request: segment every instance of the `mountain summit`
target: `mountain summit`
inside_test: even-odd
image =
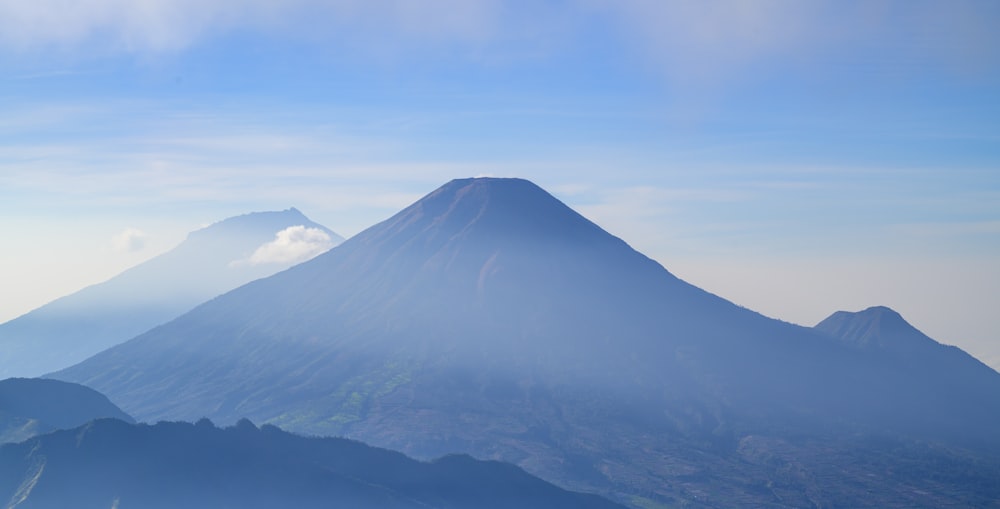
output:
[[[914,391],[919,376],[823,332],[770,319],[686,283],[528,181],[516,179],[465,179],[449,182],[402,211],[310,261],[229,292],[164,325],[52,376],[101,389],[141,420],[210,418],[227,424],[244,417],[311,434],[343,435],[428,458],[455,451],[515,462],[530,471],[571,488],[630,495],[633,506],[693,502],[706,490],[730,502],[720,506],[768,505],[768,494],[747,495],[752,461],[775,464],[755,446],[759,437],[827,437],[885,430],[930,439],[964,436],[997,444],[1000,403],[988,397],[1000,380],[960,398],[948,391]],[[774,470],[774,478],[793,486],[780,495],[787,505],[857,505],[867,498],[803,498],[804,481]],[[742,481],[713,482],[706,463]],[[862,487],[878,480],[864,472],[852,477]]]
[[[956,414],[971,420],[966,427],[971,429],[981,420],[990,419],[988,410],[981,414],[969,413],[969,409],[980,407],[986,409],[993,408],[1000,399],[1000,374],[982,362],[955,346],[941,344],[915,328],[898,313],[888,307],[876,306],[857,312],[838,311],[816,325],[815,329],[830,335],[850,346],[883,361],[887,368],[907,373],[913,377],[912,390],[937,395],[941,403],[936,410],[943,415]]]
[[[886,357],[918,369],[925,369],[936,363],[943,371],[958,373],[982,373],[984,383],[997,375],[995,371],[957,347],[942,344],[929,337],[908,323],[898,312],[883,306],[874,306],[858,312],[837,311],[816,325],[815,329],[832,336],[855,348]],[[948,363],[946,367],[941,363]]]
[[[899,313],[887,307],[875,306],[856,313],[841,311],[836,312],[818,324],[815,328],[838,337],[860,348],[890,351],[907,351],[924,348],[929,348],[939,344],[919,331],[903,319]]]
[[[391,236],[407,231],[411,234],[432,231],[453,236],[451,240],[456,241],[468,235],[485,234],[503,237],[507,240],[528,238],[544,242],[565,242],[585,245],[592,242],[605,243],[619,241],[530,181],[514,178],[473,178],[454,180],[431,193],[390,220],[384,233]]]
[[[193,232],[175,248],[127,270],[105,282],[85,288],[0,325],[0,376],[36,376],[71,365],[179,315],[200,303],[252,280],[267,276],[328,249],[343,239],[293,208],[282,211],[253,213],[229,218]]]

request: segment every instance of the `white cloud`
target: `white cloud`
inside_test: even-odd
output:
[[[965,70],[995,69],[1000,63],[1000,34],[994,28],[1000,15],[1000,4],[975,0],[940,2],[930,0],[834,1],[762,0],[591,0],[591,4],[600,8],[622,23],[623,28],[673,81],[682,80],[699,87],[707,83],[720,86],[728,79],[756,68],[763,69],[777,60],[797,66],[799,72],[819,72],[825,75],[841,70],[848,59],[861,59],[899,68],[918,62],[944,70],[959,68]]]
[[[353,35],[369,32],[368,28],[376,28],[374,40],[385,40],[389,34],[406,38],[479,40],[494,33],[493,24],[501,2],[497,0],[423,0],[419,2],[402,0],[132,0],[0,0],[0,45],[21,50],[48,47],[71,49],[88,42],[124,52],[169,52],[182,50],[210,37],[235,29],[311,37],[342,33],[354,26]]]
[[[680,74],[693,78],[714,77],[726,71],[775,54],[797,49],[813,35],[808,28],[816,23],[816,15],[823,10],[823,2],[800,2],[792,0],[762,0],[750,2],[725,0],[673,1],[648,0],[611,0],[597,2],[619,17],[642,45],[674,75]]]
[[[648,55],[651,64],[674,82],[687,83],[697,89],[706,85],[722,87],[734,77],[767,68],[776,61],[791,63],[801,72],[837,73],[843,67],[845,54],[863,55],[864,60],[898,68],[929,63],[941,70],[976,70],[1000,68],[1000,32],[993,29],[1000,14],[1000,3],[971,0],[887,0],[870,2],[775,0],[584,0],[564,5],[554,2],[506,2],[499,0],[219,0],[0,0],[0,51],[30,51],[50,48],[70,53],[97,50],[114,53],[151,54],[179,52],[231,32],[251,33],[329,46],[331,42],[352,53],[385,54],[408,53],[439,45],[469,50],[475,57],[543,54],[575,46],[575,41],[608,38],[607,27],[620,28],[611,38],[631,38],[635,43],[633,50]]]
[[[317,228],[308,228],[302,225],[289,227],[277,233],[275,239],[258,247],[250,257],[233,262],[232,266],[249,265],[276,264],[294,264],[306,261],[328,250],[334,246],[334,242],[327,233]]]
[[[123,252],[136,252],[145,248],[149,239],[149,235],[138,229],[130,227],[123,230],[112,238],[112,246],[116,251]]]
[[[100,37],[113,39],[124,48],[163,50],[179,49],[191,43],[196,35],[214,21],[222,9],[220,3],[205,2],[205,8],[196,9],[197,2],[181,0],[166,1],[92,0],[80,0],[73,2],[46,0],[28,2],[9,0],[0,3],[0,38],[6,45],[21,48],[30,48],[40,46],[69,46]]]

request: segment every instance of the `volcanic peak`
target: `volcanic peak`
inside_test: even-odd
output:
[[[908,323],[899,313],[886,306],[874,306],[858,312],[838,311],[815,326],[817,329],[843,339],[859,347],[866,348],[892,349],[907,348],[936,344],[934,340],[928,337]]]
[[[518,178],[485,178],[481,177],[452,180],[402,212],[398,216],[413,220],[419,217],[429,221],[433,226],[456,233],[481,232],[493,235],[515,235],[521,237],[541,237],[553,240],[584,242],[610,235],[541,188],[530,181]]]
[[[253,212],[223,219],[188,234],[188,239],[194,239],[219,235],[239,235],[246,234],[250,235],[263,231],[277,231],[285,228],[290,225],[301,225],[322,230],[328,234],[337,242],[344,240],[328,229],[310,220],[296,208],[292,207],[281,211],[267,211]]]

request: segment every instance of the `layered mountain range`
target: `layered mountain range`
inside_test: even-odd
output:
[[[19,442],[32,437],[60,429],[74,428],[98,418],[113,418],[133,423],[133,419],[112,403],[103,395],[87,387],[76,384],[47,379],[34,379],[12,378],[0,381],[0,444],[11,442]]]
[[[310,434],[343,435],[428,458],[456,451],[514,462],[533,473],[567,487],[607,493],[636,507],[747,505],[776,507],[968,504],[984,497],[978,475],[993,475],[995,464],[967,451],[984,451],[991,459],[1000,447],[1000,375],[968,356],[941,362],[932,351],[918,370],[899,344],[926,343],[923,336],[872,339],[888,330],[863,326],[869,315],[849,319],[836,315],[813,330],[770,319],[692,286],[527,181],[516,179],[465,179],[450,182],[399,213],[312,260],[226,293],[163,325],[51,376],[96,387],[140,420],[209,418],[227,424],[245,417]],[[949,461],[982,473],[943,481],[929,480],[923,467]],[[909,478],[891,467],[894,461],[917,464]],[[894,440],[875,448],[865,439],[887,436]],[[888,482],[905,490],[877,489]],[[975,377],[953,374],[975,369]]]
[[[295,208],[277,212],[258,212],[230,218],[193,232],[177,247],[132,268],[104,282],[85,288],[0,325],[0,378],[16,376],[36,376],[71,365],[182,314],[200,303],[252,280],[273,274],[337,244],[343,239],[323,226],[311,221]]]
[[[205,419],[194,424],[161,422],[154,426],[129,424],[115,419],[101,419],[73,429],[55,432],[20,443],[0,447],[0,498],[6,508],[43,509],[159,509],[243,509],[291,507],[299,509],[342,507],[357,509],[559,509],[613,509],[622,507],[595,496],[568,492],[532,476],[512,465],[474,460],[467,456],[448,456],[423,464],[399,453],[373,448],[351,440],[329,438],[306,438],[286,433],[272,426],[257,427],[245,420],[230,428],[220,429]]]

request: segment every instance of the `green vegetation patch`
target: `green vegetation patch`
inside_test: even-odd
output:
[[[641,496],[632,496],[630,500],[631,505],[644,509],[672,509],[672,507]]]

